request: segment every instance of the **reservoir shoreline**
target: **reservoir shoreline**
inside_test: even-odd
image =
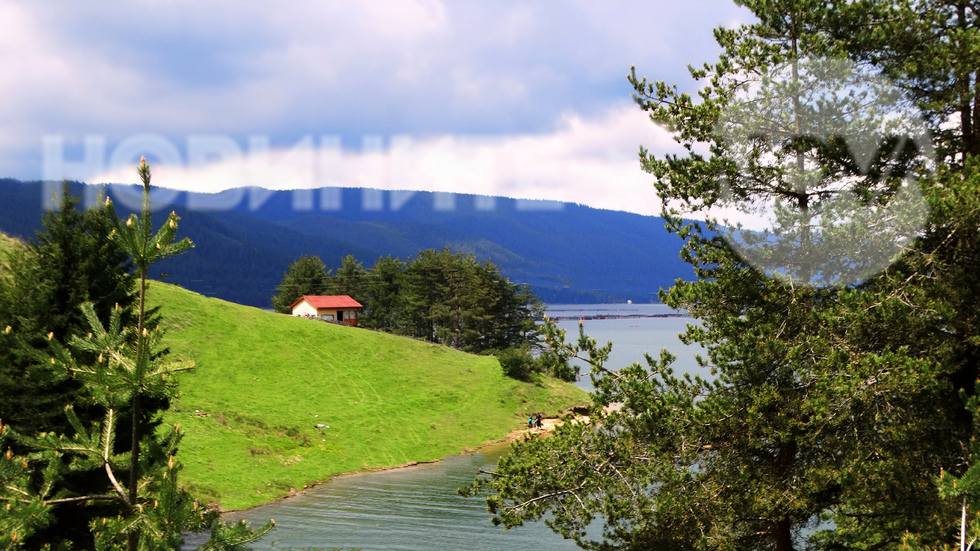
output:
[[[540,437],[550,437],[554,429],[564,421],[559,417],[542,418],[542,428],[520,428],[512,430],[502,438],[489,440],[473,448],[465,448],[458,453],[450,454],[442,458],[429,461],[414,461],[394,466],[386,466],[342,472],[334,475],[298,490],[294,490],[284,496],[246,508],[236,509],[226,509],[219,506],[214,509],[222,514],[229,513],[243,513],[272,504],[284,502],[334,480],[392,471],[404,470],[441,463],[449,458],[475,454],[489,448],[514,442],[528,435],[532,435]],[[583,416],[575,416],[574,419],[583,419]]]

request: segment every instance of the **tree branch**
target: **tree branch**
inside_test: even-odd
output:
[[[533,503],[541,500],[564,495],[571,494],[576,497],[581,504],[581,499],[579,499],[575,492],[584,488],[586,482],[583,482],[574,488],[551,493],[539,496],[525,501],[519,504],[510,506],[505,505],[503,509],[511,510],[515,510],[523,508]]]

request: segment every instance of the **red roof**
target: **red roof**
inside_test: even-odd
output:
[[[319,296],[314,296],[304,295],[290,306],[290,310],[294,308],[301,302],[305,300],[316,309],[335,308],[361,308],[362,305],[347,295]]]

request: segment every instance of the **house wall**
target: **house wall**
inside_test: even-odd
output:
[[[313,316],[317,316],[318,314],[315,308],[312,307],[308,302],[304,300],[293,309],[292,314],[294,316],[302,316],[306,315]]]
[[[357,319],[357,310],[344,310],[344,322],[348,324],[358,326]]]
[[[336,316],[337,312],[336,309],[319,309],[316,315],[324,319],[328,319],[334,321],[337,319]]]
[[[338,309],[316,309],[305,300],[292,309],[292,316],[310,316],[324,318],[329,315],[332,321],[339,321],[337,314]],[[357,325],[357,311],[353,309],[343,309],[343,322],[350,325]]]
[[[350,309],[339,309],[343,311],[343,322],[352,325],[357,325],[357,314],[356,310]],[[317,315],[321,317],[326,316],[332,316],[331,321],[341,321],[338,315],[338,309],[319,309]]]

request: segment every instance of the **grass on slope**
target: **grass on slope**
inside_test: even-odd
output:
[[[469,355],[448,348],[366,330],[285,316],[198,295],[176,287],[154,282],[149,291],[150,304],[160,306],[172,355],[197,361],[197,370],[180,375],[179,397],[165,416],[166,423],[179,423],[185,435],[178,457],[184,464],[183,481],[201,497],[219,503],[224,509],[240,509],[275,499],[335,474],[439,459],[502,437],[525,422],[528,412],[556,413],[560,407],[588,402],[585,393],[571,385],[548,379],[533,385],[504,377],[495,358]]]
[[[16,249],[16,248],[25,246],[23,242],[15,238],[10,237],[0,231],[0,273],[3,273],[6,269],[8,265],[8,255]]]

